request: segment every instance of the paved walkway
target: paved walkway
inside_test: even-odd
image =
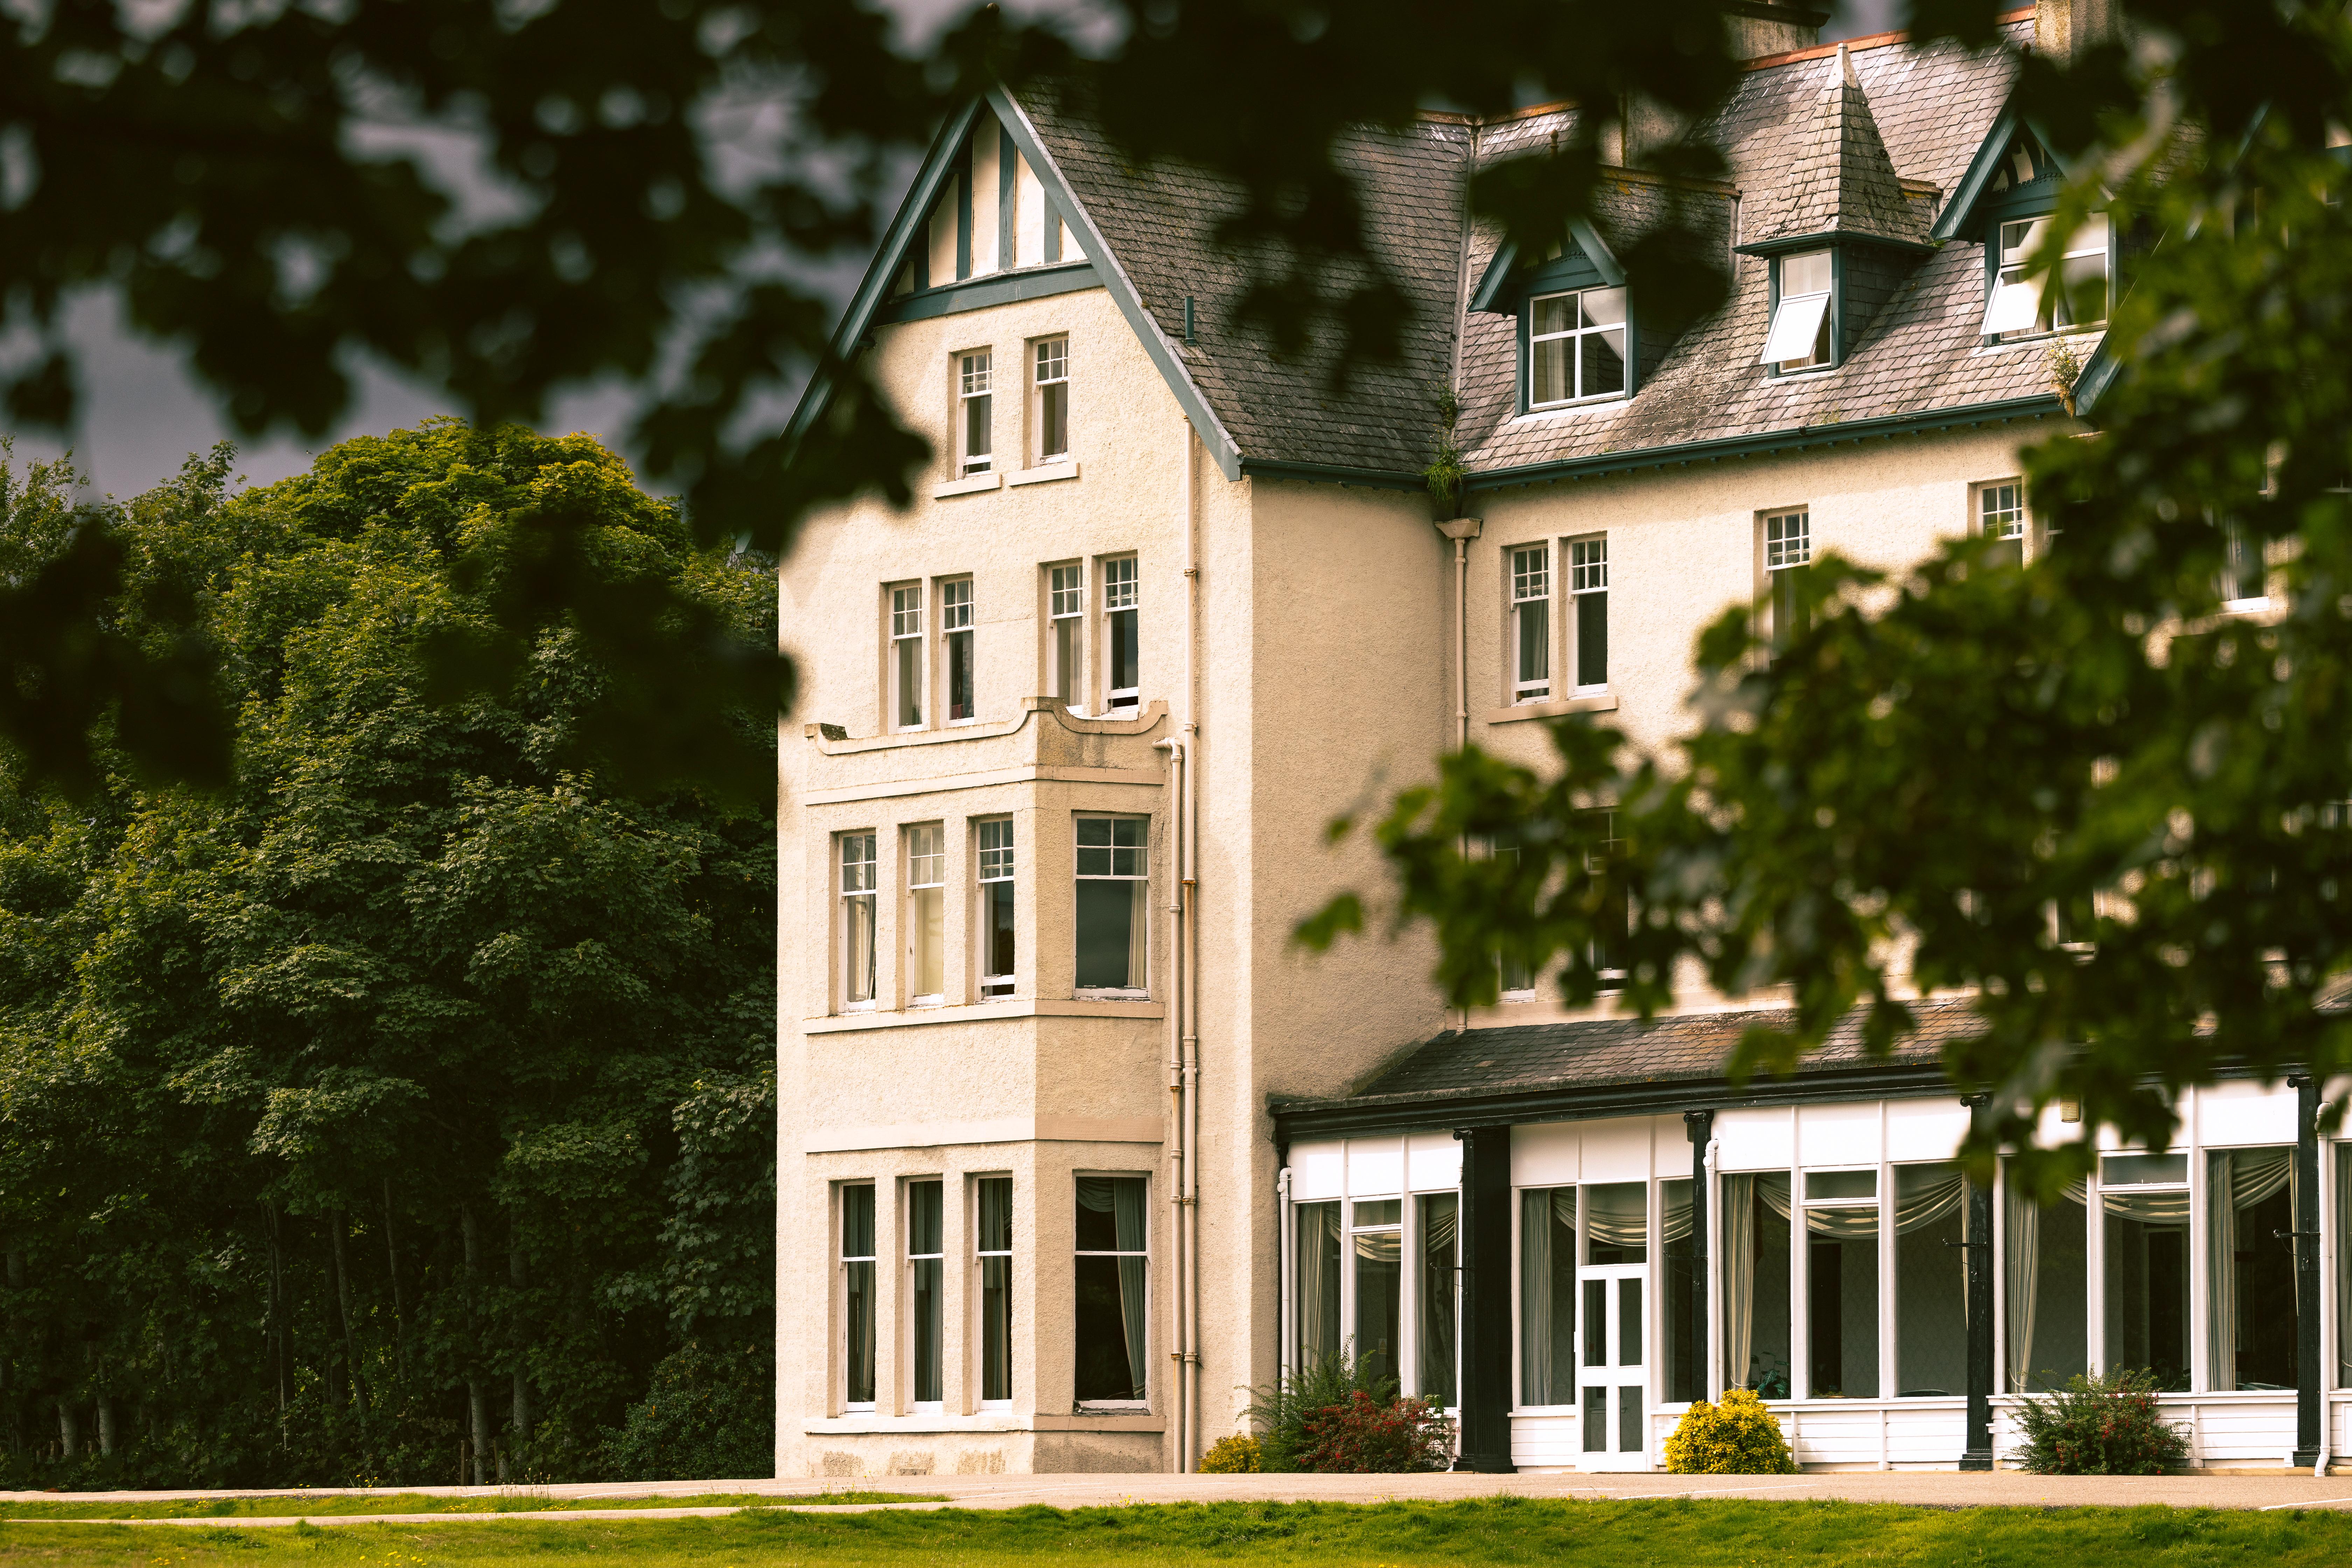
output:
[[[2040,1507],[2168,1505],[2177,1507],[2279,1510],[2310,1508],[2352,1510],[2352,1477],[2263,1476],[2084,1478],[1924,1471],[1814,1474],[1791,1477],[1681,1477],[1654,1472],[1620,1475],[1231,1476],[1109,1475],[947,1476],[660,1483],[588,1483],[527,1489],[528,1495],[564,1499],[682,1496],[716,1492],[810,1499],[846,1489],[950,1498],[951,1501],[853,1505],[824,1511],[861,1509],[1010,1508],[1035,1504],[1064,1508],[1186,1501],[1376,1501],[1474,1498],[1505,1492],[1528,1497],[1588,1500],[1717,1497],[1790,1500],[1820,1499],[1946,1508],[1985,1506]],[[727,1509],[641,1508],[490,1514],[338,1514],[121,1521],[233,1527],[385,1522],[446,1523],[582,1519],[660,1519],[730,1512]],[[12,1500],[104,1502],[287,1496],[279,1491],[0,1492],[0,1521]],[[526,1489],[417,1487],[393,1489],[311,1489],[310,1497],[417,1494],[484,1499],[525,1492]]]

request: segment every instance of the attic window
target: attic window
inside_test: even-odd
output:
[[[1759,361],[1784,374],[1832,365],[1832,344],[1833,274],[1832,251],[1824,249],[1786,255],[1776,261],[1777,282],[1776,301],[1767,342]]]
[[[2021,337],[2102,323],[2107,313],[2110,243],[2109,223],[2105,215],[2096,215],[2082,226],[2067,243],[2055,289],[2049,289],[2050,275],[2030,270],[2036,253],[2044,245],[2051,224],[2046,217],[2001,223],[1998,268],[1980,332],[1990,339]]]
[[[1528,349],[1529,382],[1528,406],[1540,407],[1624,393],[1626,385],[1626,297],[1623,289],[1603,288],[1538,297],[1530,301]]]

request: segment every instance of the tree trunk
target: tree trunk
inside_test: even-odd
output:
[[[518,1361],[513,1371],[512,1428],[518,1442],[528,1442],[531,1435],[533,1421],[531,1393],[527,1373],[520,1359],[521,1352],[518,1349]],[[519,1237],[510,1240],[509,1265],[510,1282],[518,1293],[528,1289],[529,1278],[526,1256]]]
[[[365,1394],[359,1369],[350,1276],[345,1255],[347,1216],[340,1208],[330,1214],[332,1258],[339,1320],[350,1378],[352,1405],[363,1423],[367,1415]]]
[[[99,1445],[100,1456],[110,1456],[115,1452],[117,1432],[115,1405],[110,1394],[102,1393],[98,1396],[97,1405]]]
[[[78,1457],[79,1450],[79,1415],[70,1399],[58,1399],[58,1404],[60,1445],[63,1458],[68,1463]]]
[[[479,1486],[490,1485],[491,1440],[488,1384],[480,1379],[470,1379],[467,1384],[473,1452],[474,1484]]]
[[[394,1229],[394,1212],[389,1178],[383,1178],[384,1236],[387,1253],[388,1273],[394,1314],[395,1353],[404,1365],[404,1302],[401,1283],[398,1254]]]
[[[270,1276],[268,1311],[268,1334],[283,1441],[284,1420],[289,1398],[289,1359],[285,1321],[285,1296],[278,1217],[274,1205],[266,1205]]]

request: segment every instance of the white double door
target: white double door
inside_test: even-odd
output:
[[[1648,1468],[1646,1268],[1644,1265],[1584,1265],[1578,1268],[1579,1298],[1578,1373],[1580,1468],[1591,1471]]]

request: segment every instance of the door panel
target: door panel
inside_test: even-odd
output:
[[[1642,1469],[1648,1468],[1646,1411],[1646,1266],[1620,1264],[1580,1267],[1580,1468],[1589,1470]]]

